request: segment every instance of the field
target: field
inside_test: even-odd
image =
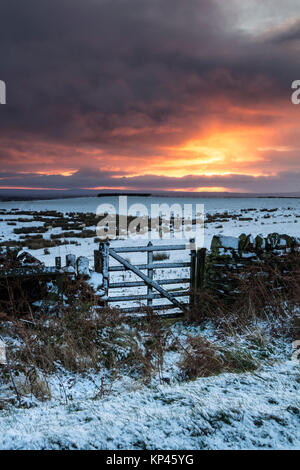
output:
[[[292,298],[270,299],[260,310],[246,298],[242,310],[243,322],[238,320],[234,308],[231,315],[212,314],[211,309],[206,319],[197,322],[191,316],[181,320],[165,320],[150,316],[143,322],[122,321],[115,311],[104,319],[89,319],[90,312],[81,311],[82,318],[69,318],[69,311],[62,311],[60,320],[52,318],[46,321],[51,335],[44,334],[45,318],[37,318],[33,327],[21,327],[19,322],[2,322],[0,333],[8,345],[15,374],[12,381],[3,371],[0,380],[0,449],[298,449],[300,445],[300,402],[299,395],[300,363],[292,359],[292,316],[299,307]],[[80,198],[60,200],[0,203],[0,244],[18,244],[47,265],[53,265],[55,257],[73,253],[77,256],[87,256],[92,266],[93,252],[98,246],[94,213],[98,205],[103,202],[118,203],[116,198]],[[238,236],[242,233],[255,235],[275,232],[299,237],[300,199],[194,199],[136,198],[129,203],[164,203],[205,204],[204,247],[209,248],[213,234]],[[148,239],[113,240],[112,246],[130,246],[148,244]],[[170,253],[169,261],[185,261],[189,259],[189,250]],[[145,263],[144,254],[131,254],[127,255],[133,264]],[[114,281],[133,279],[131,273],[114,273]],[[164,277],[182,277],[182,273],[172,269],[164,271]],[[155,244],[179,243],[176,239],[158,239]],[[51,352],[54,367],[40,359]],[[132,288],[134,294],[144,292],[143,288]],[[78,337],[83,341],[78,351]],[[124,294],[125,288],[113,293]],[[89,329],[91,324],[95,326],[93,333]]]

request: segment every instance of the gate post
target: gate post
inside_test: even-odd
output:
[[[203,287],[204,281],[205,266],[206,254],[206,248],[202,248],[197,250],[196,261],[196,289],[200,289]]]
[[[190,277],[190,307],[194,306],[195,300],[195,292],[196,272],[196,252],[195,248],[191,248],[190,256],[191,256]],[[190,242],[191,247],[195,247],[195,239],[191,239]]]
[[[99,250],[94,250],[94,271],[102,274],[102,268],[100,247]]]
[[[61,272],[57,278],[57,280],[58,294],[61,301],[62,302],[63,302],[64,286],[64,282],[63,275]],[[55,257],[55,266],[57,270],[60,270],[62,265],[61,262],[61,257]]]
[[[99,251],[97,256],[95,256],[95,269],[97,273],[98,272],[102,273],[103,277],[103,289],[105,292],[105,296],[108,296],[109,280],[109,243],[107,242],[105,243],[100,243],[99,247]]]
[[[147,254],[147,264],[152,264],[153,262],[153,251],[148,251]],[[149,268],[151,269],[148,268],[147,272],[148,276],[152,281],[153,279],[153,269]],[[147,285],[147,295],[152,294],[153,290],[153,289],[151,286]],[[150,307],[151,307],[153,303],[152,299],[147,299],[147,306]],[[148,243],[148,247],[152,247],[153,245],[151,241]]]

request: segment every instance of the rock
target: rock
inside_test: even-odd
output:
[[[17,259],[18,263],[21,266],[42,266],[45,264],[27,252],[24,252],[20,254]]]
[[[75,269],[76,265],[76,256],[73,254],[68,254],[66,257],[66,267],[71,267]]]
[[[284,256],[288,253],[298,248],[299,250],[300,242],[298,239],[284,234],[273,233],[266,237],[259,235],[254,239],[252,235],[243,233],[237,238],[226,236],[214,236],[211,243],[211,250],[207,253],[204,270],[202,274],[203,281],[202,286],[230,299],[239,292],[239,286],[245,272],[252,266],[271,262],[279,263],[284,262]]]
[[[256,252],[259,252],[265,249],[266,245],[265,239],[264,239],[263,235],[257,235],[255,239],[254,245]]]
[[[242,255],[243,252],[253,250],[254,242],[254,240],[251,234],[247,235],[245,234],[241,234],[239,238],[238,247],[239,254]]]
[[[77,268],[77,272],[79,276],[84,276],[90,277],[89,262],[88,258],[82,256],[78,258],[76,262]]]
[[[239,244],[239,239],[229,236],[225,236],[215,235],[212,240],[211,245],[211,250],[213,251],[217,251],[221,248],[238,250]]]
[[[6,363],[6,346],[4,342],[0,339],[0,365],[5,365]]]
[[[103,276],[101,273],[93,272],[92,272],[90,276],[90,279],[87,281],[88,283],[98,295],[104,295],[104,291],[101,291],[101,287],[103,286]]]

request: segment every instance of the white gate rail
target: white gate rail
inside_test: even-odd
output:
[[[190,286],[194,276],[192,270],[194,266],[192,262],[179,262],[157,263],[153,262],[153,252],[162,252],[186,250],[186,245],[153,246],[151,242],[147,246],[110,248],[109,243],[101,243],[97,257],[100,259],[94,264],[98,264],[104,279],[104,287],[107,297],[107,303],[120,302],[145,301],[147,306],[156,310],[180,309],[181,312],[187,312],[188,304],[180,302],[176,297],[189,297],[191,294]],[[190,268],[191,272],[189,277],[185,277],[162,280],[153,280],[153,270],[164,269],[168,268]],[[128,271],[132,272],[142,280],[128,281],[109,283],[109,272],[121,272]],[[147,293],[141,294],[109,296],[108,293],[110,289],[140,287],[147,286]],[[147,253],[147,264],[134,265],[130,262],[122,257],[119,253],[135,253],[138,252],[143,252]],[[161,286],[165,285],[173,285],[175,284],[188,284],[188,289],[183,291],[170,292]],[[153,304],[153,300],[163,298],[168,300],[170,304],[159,305]],[[138,310],[138,307],[128,307],[119,309],[125,312],[133,312]],[[109,266],[109,258],[110,256],[118,262],[121,266]],[[147,274],[142,271],[147,270]]]

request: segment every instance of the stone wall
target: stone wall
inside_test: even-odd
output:
[[[238,238],[223,236],[214,236],[211,243],[211,248],[206,254],[204,268],[202,265],[203,279],[201,285],[223,296],[232,297],[237,292],[241,273],[245,273],[250,267],[257,266],[263,268],[264,265],[276,264],[277,267],[284,269],[284,263],[287,255],[299,250],[300,244],[300,239],[276,233],[272,233],[265,237],[259,235],[254,238],[250,235],[243,234]]]

